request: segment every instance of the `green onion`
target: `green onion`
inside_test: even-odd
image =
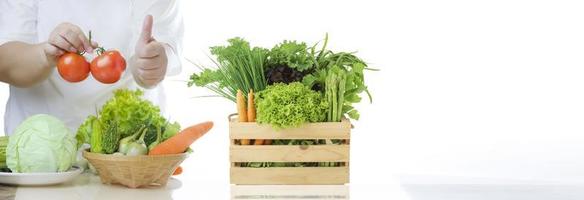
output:
[[[246,97],[250,90],[261,91],[267,86],[267,81],[264,74],[264,64],[266,59],[267,49],[259,48],[255,47],[251,48],[248,42],[240,38],[235,38],[228,40],[229,46],[221,46],[211,47],[211,53],[216,56],[216,60],[213,60],[215,67],[208,67],[195,64],[202,72],[191,75],[188,85],[191,86],[193,85],[206,87],[220,96],[235,102],[236,98],[237,90],[241,90]]]

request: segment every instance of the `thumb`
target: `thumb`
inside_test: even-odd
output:
[[[142,30],[140,37],[140,41],[144,43],[148,43],[152,41],[153,40],[152,35],[153,19],[152,15],[147,15],[144,20]]]

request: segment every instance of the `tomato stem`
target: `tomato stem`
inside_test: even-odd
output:
[[[102,47],[98,47],[97,49],[96,47],[96,51],[97,55],[99,55],[103,54],[106,50]]]
[[[100,55],[104,53],[105,51],[106,50],[102,47],[98,46],[98,48],[97,46],[95,50],[98,56],[99,55]],[[91,46],[92,43],[91,41],[92,39],[92,32],[90,29],[88,33],[88,38]],[[83,53],[85,53],[84,51]]]

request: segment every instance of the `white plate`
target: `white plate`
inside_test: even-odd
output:
[[[81,173],[82,169],[78,167],[74,166],[71,169],[65,172],[51,173],[12,173],[0,172],[0,183],[3,184],[18,185],[29,186],[50,185],[62,183],[67,182],[73,179]]]

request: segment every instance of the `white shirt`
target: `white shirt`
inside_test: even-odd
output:
[[[178,0],[0,0],[0,44],[10,41],[20,41],[30,43],[38,43],[47,41],[49,35],[58,24],[68,22],[77,25],[86,33],[91,29],[93,40],[107,49],[118,49],[127,60],[133,55],[135,45],[140,34],[144,18],[148,13],[154,17],[153,36],[157,41],[167,43],[166,52],[168,59],[167,75],[175,75],[181,72],[180,57],[182,39],[184,27],[178,8]],[[97,110],[112,96],[115,89],[122,88],[139,89],[129,70],[132,66],[128,66],[120,81],[114,84],[106,85],[98,82],[90,76],[85,80],[79,83],[70,83],[63,80],[55,68],[48,79],[35,86],[28,88],[21,88],[10,86],[10,94],[6,108],[5,119],[5,133],[11,135],[13,131],[23,120],[32,115],[42,113],[54,116],[65,122],[72,131],[76,131],[88,115],[95,115]],[[145,90],[145,97],[161,107],[164,113],[164,90],[161,85],[153,89]]]

